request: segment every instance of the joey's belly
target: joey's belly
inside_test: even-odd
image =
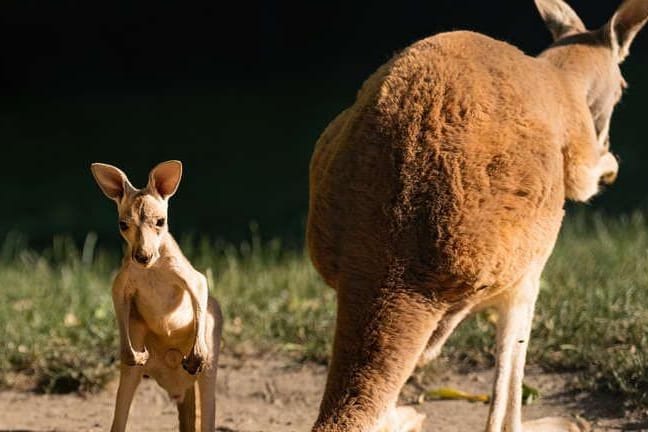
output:
[[[144,367],[144,374],[154,379],[162,388],[168,392],[170,398],[176,402],[181,402],[183,399],[187,390],[192,387],[196,377],[186,372],[180,364],[181,358],[177,359],[177,363],[170,364],[171,359],[161,353],[154,353]]]
[[[137,311],[151,332],[160,337],[173,339],[178,338],[183,338],[187,333],[191,333],[194,328],[194,314],[190,296],[186,293],[182,293],[174,297],[164,300],[157,298],[148,299],[136,298],[136,302]]]

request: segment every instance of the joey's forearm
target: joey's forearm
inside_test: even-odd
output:
[[[206,343],[206,315],[208,299],[208,290],[206,282],[203,280],[199,280],[194,286],[188,290],[191,298],[195,316],[195,324],[196,330],[194,340],[194,347],[201,344],[200,348],[203,348]]]
[[[118,326],[120,342],[121,359],[123,363],[130,365],[144,365],[149,357],[145,348],[142,353],[136,352],[133,346],[130,333],[130,318],[131,298],[124,296],[114,296],[113,298]]]
[[[187,357],[183,360],[183,366],[187,372],[194,375],[202,370],[210,357],[206,336],[206,316],[208,296],[206,280],[202,276],[197,282],[192,285],[188,285],[188,291],[191,298],[194,315],[194,337],[191,351]]]
[[[113,296],[113,300],[120,338],[120,345],[122,350],[128,349],[133,350],[129,332],[130,303],[130,301],[124,296]]]

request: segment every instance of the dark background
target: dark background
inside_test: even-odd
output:
[[[96,231],[104,244],[118,241],[115,206],[102,195],[90,174],[89,163],[99,161],[117,165],[127,172],[135,186],[144,186],[149,169],[158,162],[172,158],[184,161],[185,177],[171,205],[171,226],[174,233],[194,233],[235,242],[249,235],[249,222],[257,221],[264,237],[282,236],[294,244],[301,243],[307,204],[307,178],[309,155],[320,132],[336,114],[351,103],[361,82],[391,55],[416,40],[443,30],[468,29],[482,32],[516,45],[534,55],[551,42],[532,0],[396,1],[241,1],[237,2],[137,1],[129,2],[3,0],[0,5],[0,240],[11,230],[27,234],[35,246],[48,244],[54,234],[67,234],[81,240],[88,231]],[[612,130],[612,143],[622,162],[619,183],[589,205],[612,214],[648,207],[648,144],[639,131],[648,119],[642,106],[648,101],[648,29],[637,40],[623,70],[632,87],[617,110]],[[578,0],[571,3],[591,29],[606,22],[619,2]]]

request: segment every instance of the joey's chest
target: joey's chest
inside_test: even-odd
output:
[[[135,273],[129,278],[128,283],[137,312],[144,320],[154,333],[168,336],[191,325],[193,321],[193,309],[191,303],[191,298],[183,281],[165,272],[158,272],[150,270],[144,275]]]
[[[145,278],[138,274],[136,274],[129,279],[129,288],[132,290],[134,298],[138,305],[143,305],[155,309],[165,310],[174,306],[177,302],[181,300],[185,290],[182,283],[176,278],[161,272],[150,271]]]

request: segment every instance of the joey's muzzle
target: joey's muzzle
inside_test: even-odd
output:
[[[149,254],[141,250],[137,250],[133,252],[132,257],[133,261],[145,267],[149,265],[153,262],[153,254]]]

